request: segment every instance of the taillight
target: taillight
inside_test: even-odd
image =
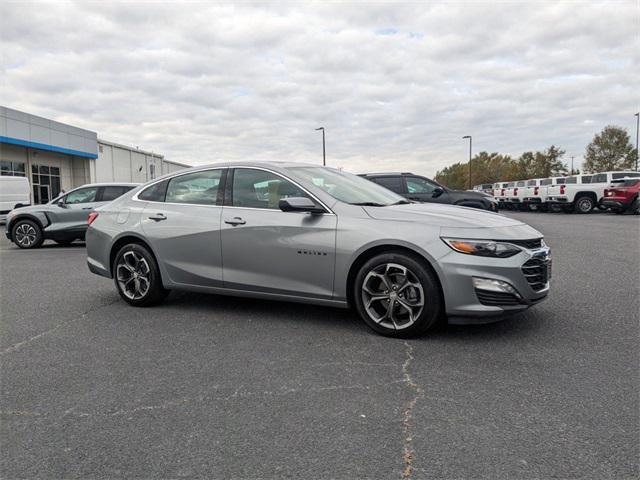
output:
[[[534,195],[537,196],[539,192],[539,187],[537,186],[535,187],[534,188]]]
[[[560,185],[560,193],[561,195],[565,193],[565,187],[567,186],[563,185]]]
[[[515,187],[513,191],[513,195],[516,196],[517,196],[518,191],[518,187]]]
[[[90,225],[93,223],[98,216],[99,215],[98,212],[91,212],[88,217],[87,223]]]

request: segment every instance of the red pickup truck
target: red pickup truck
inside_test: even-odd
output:
[[[605,189],[603,198],[601,202],[602,205],[609,208],[616,213],[621,214],[629,210],[632,214],[640,215],[640,179],[636,178],[625,178],[611,184],[609,188]]]

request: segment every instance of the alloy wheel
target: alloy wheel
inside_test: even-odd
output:
[[[18,225],[15,231],[15,242],[24,247],[30,247],[36,242],[37,234],[35,228],[31,225],[27,223],[23,223]]]
[[[120,258],[119,262],[116,267],[116,277],[120,288],[123,294],[129,299],[136,300],[143,298],[149,292],[150,286],[149,276],[151,271],[148,263],[142,255],[133,251],[126,251]]]
[[[593,206],[592,201],[588,198],[581,198],[578,202],[578,207],[580,211],[586,213],[590,212],[593,208]]]
[[[367,274],[362,284],[361,292],[363,305],[369,317],[376,323],[387,328],[398,330],[407,328],[414,324],[421,314],[424,308],[424,293],[422,285],[415,274],[405,266],[393,263],[387,263],[377,266]]]

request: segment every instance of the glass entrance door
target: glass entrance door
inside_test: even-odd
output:
[[[39,199],[41,204],[48,203],[51,199],[50,193],[50,189],[49,185],[41,185],[37,186],[33,187],[39,189]]]

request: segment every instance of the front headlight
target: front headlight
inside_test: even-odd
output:
[[[460,253],[485,257],[502,258],[507,258],[515,255],[522,251],[519,247],[508,243],[490,240],[470,240],[464,239],[442,238],[443,241],[452,249]]]

